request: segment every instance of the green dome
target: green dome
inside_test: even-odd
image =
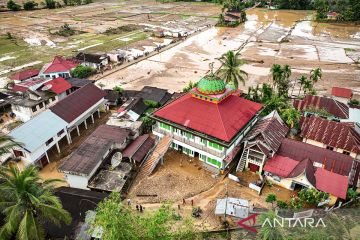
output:
[[[225,92],[226,88],[225,89],[225,84],[223,80],[218,78],[215,76],[205,76],[199,81],[197,86],[197,90],[203,94],[207,94],[210,95],[215,94],[219,94]]]

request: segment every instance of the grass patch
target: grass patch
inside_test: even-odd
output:
[[[26,43],[22,40],[18,39],[14,37],[11,39],[9,39],[7,35],[0,35],[0,55],[6,54],[18,51],[27,48]]]
[[[345,48],[345,51],[348,52],[355,52],[358,50],[351,48]]]

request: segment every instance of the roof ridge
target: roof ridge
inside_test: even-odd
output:
[[[219,117],[221,121],[220,121],[225,133],[227,139],[229,139],[230,138],[227,133],[227,131],[225,127],[224,122],[222,118],[222,116],[220,112],[219,105],[217,104],[216,108],[219,115]]]

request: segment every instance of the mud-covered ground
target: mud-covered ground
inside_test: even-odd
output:
[[[250,86],[269,81],[269,70],[272,64],[289,64],[292,68],[292,78],[294,82],[301,75],[308,75],[312,68],[321,67],[323,71],[323,79],[316,86],[319,93],[326,94],[332,86],[344,86],[352,88],[355,92],[360,92],[360,69],[358,64],[360,53],[359,27],[355,25],[345,24],[316,23],[311,21],[312,12],[306,11],[278,11],[263,9],[252,9],[247,12],[248,21],[236,28],[211,28],[195,36],[189,38],[173,48],[105,77],[100,81],[108,87],[121,84],[124,88],[139,89],[146,85],[150,85],[165,88],[171,91],[179,91],[190,81],[194,82],[200,79],[209,69],[209,63],[215,62],[215,68],[220,66],[216,59],[229,50],[236,50],[240,49],[243,57],[248,63],[242,67],[249,75],[246,85],[240,87],[245,90]],[[299,90],[297,84],[294,88],[294,94]]]

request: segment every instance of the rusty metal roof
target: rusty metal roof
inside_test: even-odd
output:
[[[326,110],[327,112],[336,117],[344,119],[348,119],[349,117],[349,107],[345,104],[338,101],[334,99],[325,97],[308,95],[302,100],[297,100],[297,99],[293,101],[293,106],[298,110],[305,110],[312,107],[319,110],[322,109]]]
[[[310,139],[315,141],[320,142],[332,147],[337,148],[345,149],[347,151],[356,153],[360,155],[360,135],[356,131],[354,127],[354,123],[348,123],[332,121],[317,117],[311,116],[313,117],[303,117],[301,120],[301,131],[300,136],[304,138]]]

